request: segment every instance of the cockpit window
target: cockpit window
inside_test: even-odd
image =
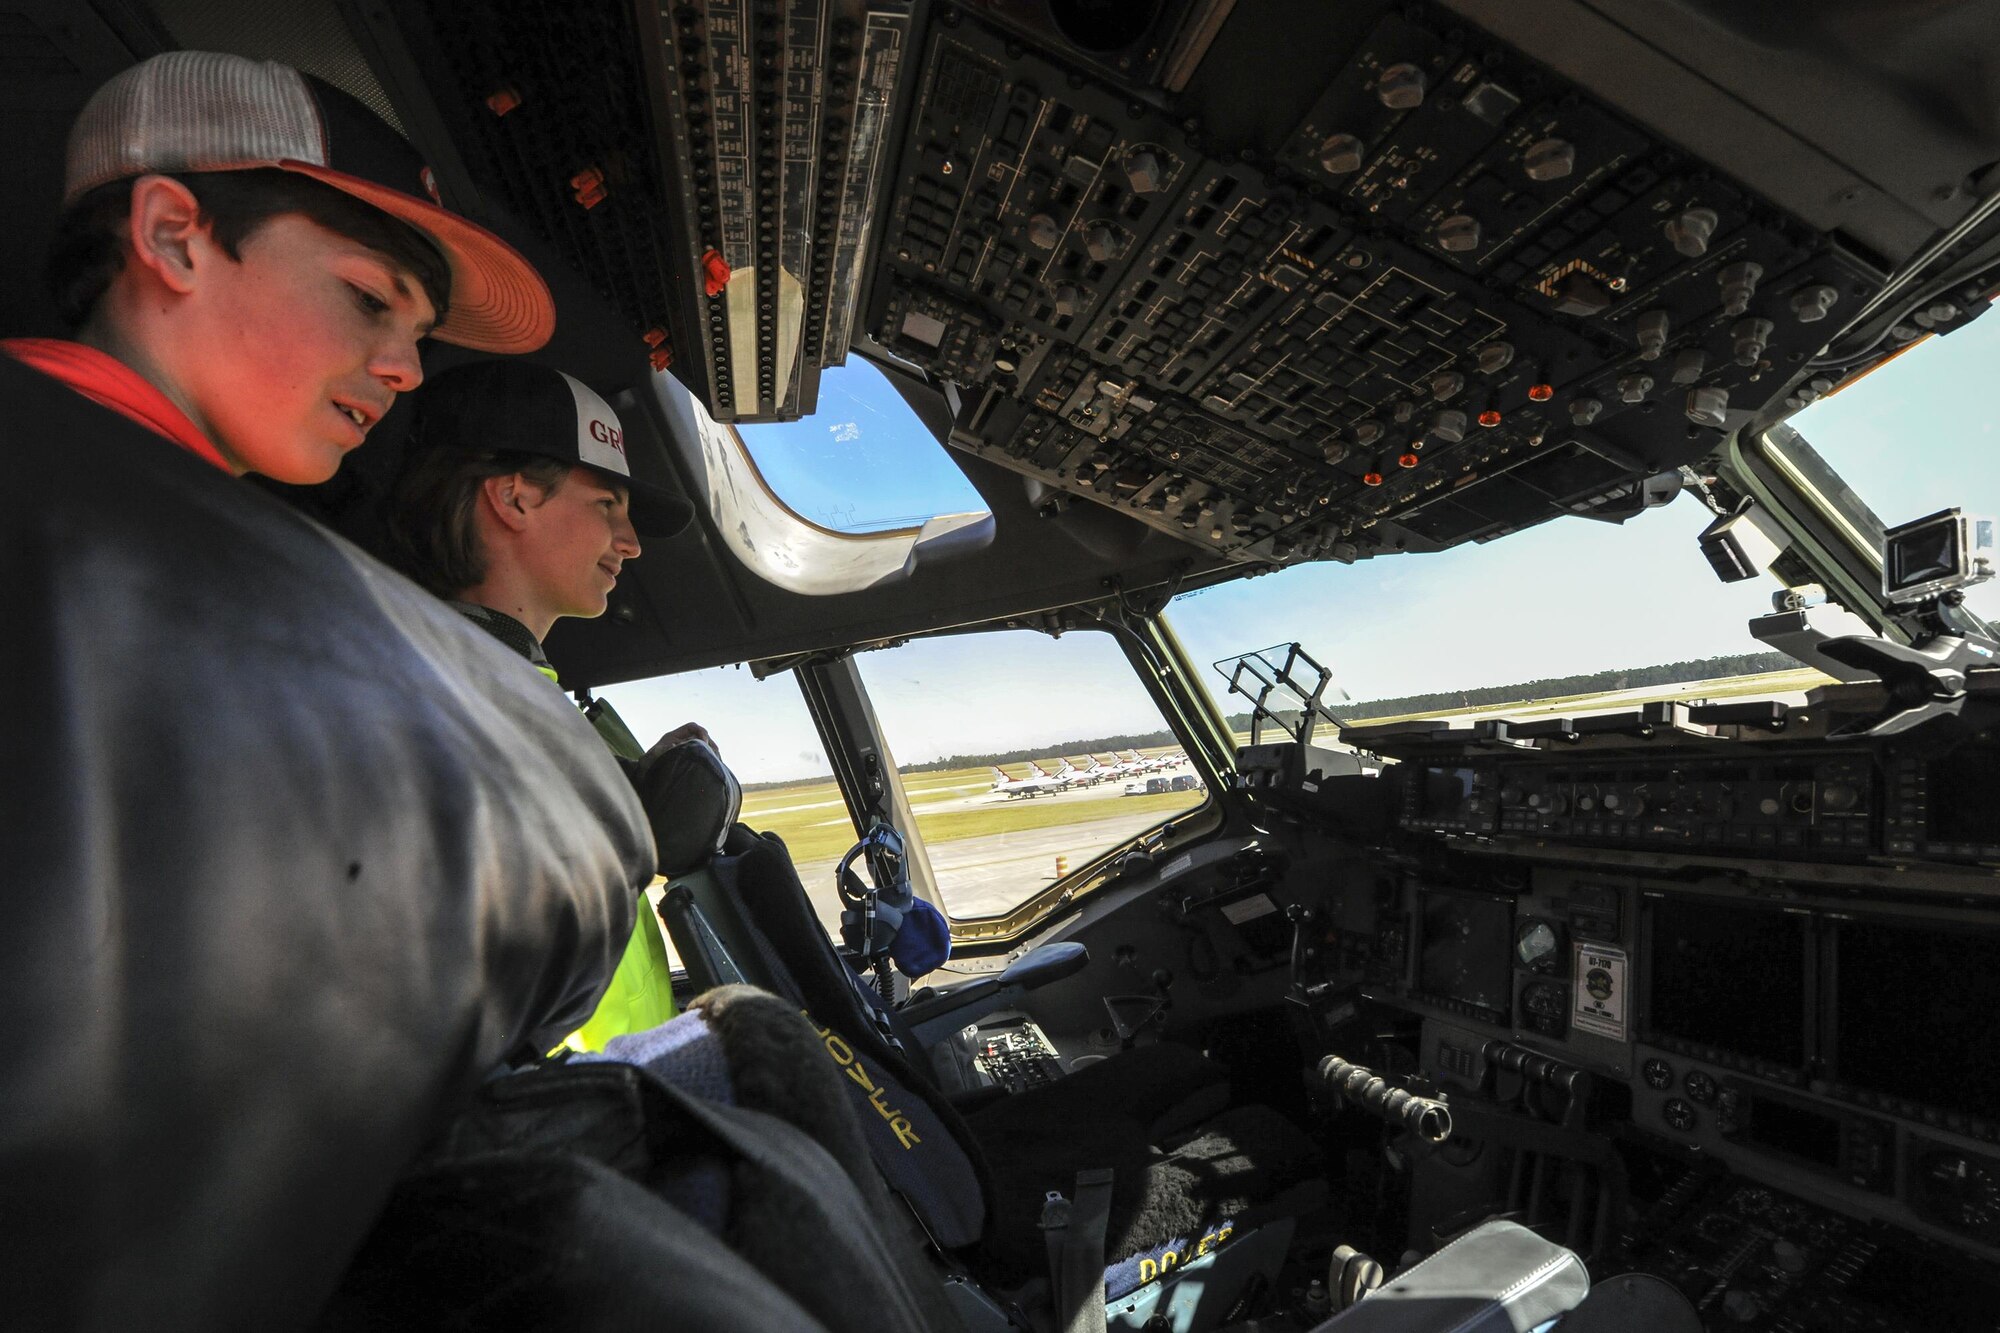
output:
[[[1694,492],[1686,492],[1670,504],[1629,519],[1622,527],[1580,518],[1560,519],[1483,546],[1470,544],[1432,555],[1382,557],[1352,565],[1316,564],[1181,596],[1168,613],[1194,661],[1219,662],[1273,642],[1299,640],[1351,698],[1330,708],[1337,718],[1356,720],[1458,710],[1524,717],[1527,710],[1504,705],[1531,702],[1538,711],[1574,709],[1576,696],[1609,693],[1600,710],[1657,697],[1702,697],[1811,688],[1825,679],[1767,650],[1745,629],[1749,618],[1770,611],[1778,582],[1769,577],[1722,584],[1698,551],[1696,536],[1716,517]],[[1238,732],[1249,730],[1241,697],[1223,702]],[[1208,683],[1220,699],[1226,683],[1211,674]],[[1769,670],[1785,673],[1777,679],[1743,680]]]
[[[811,416],[793,422],[737,426],[737,432],[760,473],[777,497],[801,517],[835,532],[860,533],[918,527],[938,515],[986,511],[985,503],[937,441],[878,369],[856,356],[828,370],[821,377],[817,408]]]
[[[1869,530],[1866,515],[1891,528],[1951,507],[1990,517],[2000,516],[2000,425],[1992,402],[1993,377],[2000,364],[2000,315],[1990,313],[1965,328],[1917,346],[1884,367],[1792,416],[1785,431],[1774,431],[1764,443],[1780,467],[1796,475],[1802,490],[1813,491],[1813,458],[1817,457],[1851,489],[1851,499],[1830,486],[1820,500],[1841,531],[1851,528],[1879,543],[1880,529]],[[2000,618],[2000,580],[1968,588],[1966,606],[1989,621]]]
[[[1055,908],[1078,875],[1099,857],[1208,800],[1201,779],[1110,635],[1080,630],[1054,639],[1036,632],[1003,630],[933,638],[859,655],[859,669],[894,755],[944,908],[959,939],[1010,937]]]

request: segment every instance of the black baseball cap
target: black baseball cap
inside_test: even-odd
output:
[[[499,237],[442,206],[434,176],[411,145],[357,99],[290,66],[217,52],[177,51],[154,56],[116,75],[97,90],[77,118],[68,141],[64,206],[97,186],[150,173],[188,173],[274,168],[300,173],[357,198],[413,228],[437,246],[451,274],[449,307],[433,338],[495,354],[529,352],[546,345],[555,327],[554,298],[533,265]]]
[[[631,475],[621,421],[607,402],[584,383],[554,368],[516,360],[491,360],[458,367],[431,378],[416,392],[417,418],[411,434],[417,449],[447,449],[468,454],[525,454],[591,468],[628,489],[633,527],[642,537],[669,538],[683,529],[693,514],[691,503],[674,491],[637,480]]]

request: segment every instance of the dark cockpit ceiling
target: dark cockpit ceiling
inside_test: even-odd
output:
[[[726,539],[722,505],[635,565],[611,617],[562,630],[551,647],[572,683],[593,683],[904,635],[1316,560],[1352,561],[1494,539],[1569,512],[1616,520],[1675,488],[1674,471],[1858,369],[1808,364],[1895,274],[2000,185],[2000,29],[1983,3],[1464,0],[1451,4],[1324,3],[1320,0],[995,0],[957,5],[851,0],[631,4],[613,0],[327,0],[271,6],[228,0],[15,0],[4,175],[7,233],[40,246],[59,179],[61,128],[94,84],[127,60],[170,45],[209,45],[299,63],[391,111],[435,166],[447,196],[491,219],[550,275],[562,313],[547,359],[618,395],[639,468],[704,492],[698,454],[648,367],[661,360],[718,421],[790,419],[811,411],[820,369],[856,353],[883,365],[985,498],[994,522],[912,558],[899,576],[830,596],[785,590],[745,567]],[[315,507],[351,524],[401,445],[391,419]],[[29,265],[0,277],[9,330],[47,329]],[[1937,261],[1946,267],[1994,236],[1990,222]]]

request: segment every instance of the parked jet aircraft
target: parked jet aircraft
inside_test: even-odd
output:
[[[1113,776],[1111,770],[1100,763],[1096,757],[1087,755],[1088,766],[1080,770],[1072,768],[1071,772],[1076,773],[1075,781],[1082,786],[1093,786]],[[1069,762],[1066,758],[1063,765],[1068,766]]]
[[[995,779],[991,791],[1002,794],[1009,798],[1031,798],[1061,790],[1064,784],[1031,762],[1029,766],[1034,772],[1026,778],[1013,778],[997,765],[990,767]]]
[[[1057,766],[1052,775],[1066,789],[1072,786],[1090,786],[1093,780],[1088,777],[1086,771],[1075,768],[1067,757],[1059,756]]]

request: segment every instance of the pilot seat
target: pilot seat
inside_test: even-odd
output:
[[[887,1003],[834,949],[780,840],[736,824],[716,843],[716,821],[734,810],[735,779],[709,748],[694,742],[663,754],[641,781],[669,883],[662,914],[697,991],[741,981],[786,997],[802,1009],[845,1078],[877,1168],[938,1248],[962,1268],[948,1281],[971,1328],[1009,1326],[998,1301],[1042,1306],[1056,1284],[1073,1307],[1086,1286],[1073,1276],[1087,1253],[1110,1327],[1188,1330],[1215,1326],[1253,1284],[1269,1284],[1286,1258],[1297,1219],[1325,1202],[1318,1148],[1299,1128],[1267,1106],[1230,1106],[1227,1072],[1192,1048],[1165,1040],[1118,1053],[1043,1087],[956,1104],[928,1074],[927,1045],[1038,985],[1075,971],[1087,961],[1080,944],[1044,946],[1000,974],[908,1010]],[[1103,1214],[1096,1248],[1079,1220]]]

